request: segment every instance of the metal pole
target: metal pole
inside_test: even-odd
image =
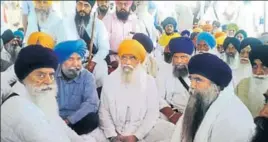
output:
[[[268,20],[267,17],[268,19],[267,11],[268,9],[267,8],[268,2],[267,1],[263,1],[264,3],[264,12],[263,10],[264,14],[264,32],[267,32],[268,25],[267,20]]]

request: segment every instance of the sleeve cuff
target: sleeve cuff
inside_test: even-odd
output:
[[[115,137],[117,136],[117,134],[114,129],[105,129],[107,130],[103,130],[106,137],[106,138]]]
[[[76,123],[75,119],[71,116],[70,116],[68,117],[67,118],[67,119],[72,125]]]
[[[142,133],[138,132],[137,131],[134,135],[134,137],[135,135],[138,140],[142,140],[144,137],[144,135]]]

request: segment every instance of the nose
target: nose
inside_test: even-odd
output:
[[[48,75],[45,79],[44,82],[44,84],[48,85],[52,84],[54,80]]]

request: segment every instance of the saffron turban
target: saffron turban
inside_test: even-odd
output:
[[[85,42],[83,41],[85,40],[80,39],[79,40],[75,40],[65,41],[60,43],[55,46],[54,51],[56,54],[58,58],[60,64],[64,63],[65,61],[69,59],[69,58],[73,53],[77,53],[81,58],[85,58],[84,57],[86,53],[87,47]]]
[[[242,41],[240,45],[239,52],[242,52],[240,51],[247,47],[250,46],[250,49],[254,48],[263,44],[259,39],[250,37],[251,38],[246,38],[243,40]]]
[[[209,53],[202,53],[204,54],[199,54],[194,56],[190,59],[188,67],[189,69],[189,74],[197,74],[202,76],[208,79],[213,82],[221,88],[222,90],[229,85],[229,84],[232,79],[232,71],[228,65],[221,59],[214,55]]]
[[[210,24],[206,24],[202,26],[203,31],[207,31],[211,32],[213,28],[214,27]]]
[[[239,51],[240,45],[241,43],[239,42],[241,41],[234,37],[228,37],[224,40],[223,47],[225,51],[231,43],[235,48],[238,52]]]
[[[197,45],[200,41],[204,41],[210,48],[211,49],[213,49],[216,45],[216,40],[215,39],[210,33],[206,32],[201,32],[203,33],[198,34],[197,39]]]
[[[247,38],[247,34],[246,31],[242,30],[240,30],[236,32],[235,37],[239,34],[242,34],[244,38]]]
[[[200,28],[195,28],[194,27],[193,32],[199,33],[204,31]]]
[[[46,1],[47,3],[48,4],[44,6],[48,7],[52,6],[52,4],[53,2],[50,0],[51,1],[43,0],[34,0],[33,2],[35,7],[39,7],[40,1]]]
[[[260,45],[258,46],[254,48],[253,48],[249,54],[249,58],[252,65],[252,66],[255,65],[255,60],[258,59],[261,61],[264,66],[268,67],[268,45]]]
[[[39,44],[43,46],[43,47],[47,47],[48,48],[53,49],[55,45],[55,42],[51,36],[45,33],[41,32],[35,32],[31,34],[28,39],[27,44],[28,45],[34,45]]]
[[[141,44],[136,40],[124,40],[119,46],[118,52],[118,56],[121,57],[124,55],[129,54],[134,56],[142,63],[144,62],[146,55],[146,51],[142,45],[143,44]]]
[[[152,40],[146,35],[142,33],[136,33],[133,37],[132,39],[136,40],[141,44],[142,44],[145,49],[147,52],[147,53],[151,53],[153,51],[154,47]]]
[[[216,39],[222,36],[226,36],[225,37],[228,35],[224,32],[216,32],[214,35],[214,36]]]
[[[216,39],[217,45],[223,45],[224,42],[226,38],[226,36],[223,36],[219,37]]]
[[[57,57],[53,51],[53,50],[44,47],[40,45],[31,45],[21,49],[19,53],[16,61],[14,65],[14,70],[16,75],[20,81],[23,81],[30,73],[36,69],[43,68],[52,68],[55,70],[57,69],[58,63]]]
[[[176,37],[178,38],[174,38],[170,40],[169,45],[169,49],[171,53],[171,54],[178,53],[184,53],[190,55],[192,55],[194,50],[194,45],[191,39],[187,37]]]

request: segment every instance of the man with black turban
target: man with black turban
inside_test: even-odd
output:
[[[262,45],[252,48],[252,49],[249,55],[250,62],[252,66],[252,76],[249,77],[242,80],[238,85],[235,91],[238,96],[248,108],[251,112],[254,118],[255,117],[256,117],[260,111],[263,106],[263,94],[268,88],[268,57],[267,59],[268,51],[268,46],[266,45]]]
[[[255,126],[251,114],[245,106],[233,92],[227,92],[228,86],[232,79],[232,72],[229,66],[222,60],[216,56],[208,53],[203,53],[192,57],[188,65],[191,83],[189,91],[190,92],[190,96],[184,115],[178,120],[177,127],[174,132],[171,142],[233,142],[248,141],[252,135]]]

